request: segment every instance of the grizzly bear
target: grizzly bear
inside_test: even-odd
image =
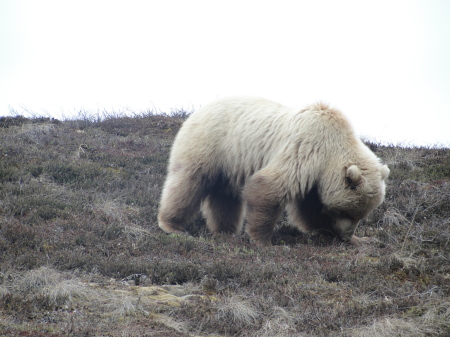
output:
[[[289,222],[303,232],[328,231],[345,241],[356,243],[362,240],[353,234],[358,222],[383,202],[385,194],[385,181],[390,171],[357,136],[349,122],[341,112],[323,103],[317,103],[302,109],[290,108],[261,98],[235,97],[216,101],[191,114],[179,130],[172,147],[167,176],[162,193],[158,218],[159,227],[167,233],[186,233],[186,227],[201,209],[211,233],[241,233],[245,217],[247,234],[254,243],[270,246],[275,224],[285,209]]]

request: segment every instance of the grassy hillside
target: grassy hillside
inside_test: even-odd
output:
[[[171,143],[185,116],[181,112],[173,117],[149,114],[132,117],[83,118],[62,122],[46,118],[0,117],[0,335],[9,336],[342,336],[449,336],[450,327],[450,150],[434,148],[405,148],[368,144],[391,168],[385,203],[360,224],[356,234],[377,237],[378,243],[357,246],[347,245],[328,237],[304,235],[280,222],[271,248],[260,248],[250,245],[247,235],[211,237],[200,218],[189,228],[194,237],[165,235],[156,226],[156,213]]]

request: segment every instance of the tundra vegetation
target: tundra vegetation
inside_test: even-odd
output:
[[[355,235],[375,237],[378,242],[355,246],[343,243],[324,234],[306,235],[287,225],[283,217],[277,225],[272,247],[258,247],[250,244],[248,236],[211,235],[199,216],[189,229],[193,236],[167,235],[158,228],[156,216],[170,149],[174,136],[188,113],[181,110],[167,114],[144,112],[130,116],[120,113],[80,114],[77,118],[61,121],[39,116],[25,117],[15,114],[0,118],[0,335],[5,336],[275,336],[448,336],[450,331],[450,149],[443,146],[420,147],[384,145],[368,142],[369,146],[391,169],[385,202],[360,223]]]

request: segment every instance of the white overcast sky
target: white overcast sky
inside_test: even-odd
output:
[[[257,95],[299,108],[318,100],[323,100],[344,111],[352,121],[358,133],[375,140],[421,145],[450,144],[450,0],[348,0],[272,1],[234,0],[218,1],[178,0],[117,1],[87,0],[0,0],[0,116],[12,115],[11,108],[21,114],[26,110],[39,114],[68,117],[81,110],[96,112],[130,110],[138,112],[154,108],[167,112],[175,108],[197,108],[218,97],[233,95]]]

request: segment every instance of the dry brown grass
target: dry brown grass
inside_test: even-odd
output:
[[[61,122],[39,117],[29,119],[17,116],[0,119],[0,334],[7,336],[314,336],[446,336],[450,334],[450,150],[442,148],[414,148],[368,144],[391,168],[385,203],[360,224],[357,234],[375,237],[379,242],[362,246],[350,246],[324,236],[308,236],[286,226],[284,220],[278,224],[273,247],[261,249],[250,244],[247,236],[211,236],[205,228],[203,220],[197,219],[190,229],[192,237],[164,235],[156,226],[156,213],[171,143],[185,115],[180,112],[174,117],[144,113],[130,117],[112,114],[101,116],[80,115],[80,119]]]

